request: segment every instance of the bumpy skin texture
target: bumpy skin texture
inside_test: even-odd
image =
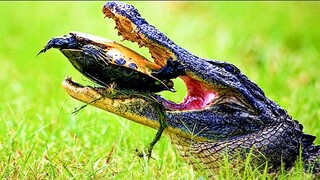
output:
[[[133,6],[120,2],[107,2],[103,8],[103,13],[114,20],[120,35],[126,39],[147,47],[156,63],[164,67],[169,57],[185,67],[181,78],[201,84],[209,90],[211,89],[218,94],[215,100],[209,105],[201,109],[187,110],[166,108],[167,101],[156,95],[150,94],[158,102],[150,104],[148,99],[127,94],[125,98],[115,95],[111,96],[101,93],[98,89],[75,84],[69,79],[64,81],[63,86],[72,97],[95,106],[153,128],[159,128],[160,116],[153,113],[160,113],[155,109],[161,109],[167,125],[165,132],[171,139],[173,144],[179,151],[182,157],[196,168],[204,170],[210,175],[217,173],[220,166],[224,164],[224,155],[227,155],[231,166],[237,166],[243,162],[251,150],[252,152],[251,163],[264,169],[263,165],[268,162],[268,172],[277,172],[283,165],[286,169],[290,169],[298,159],[300,146],[302,150],[302,158],[305,164],[305,168],[319,175],[320,146],[313,145],[314,136],[303,133],[303,126],[297,121],[292,119],[283,108],[265,96],[263,91],[254,83],[249,80],[239,69],[230,63],[200,58],[190,53],[177,45],[154,27],[146,22]],[[125,107],[131,111],[124,113],[119,112],[114,105]],[[131,109],[137,106],[139,103],[139,108]]]

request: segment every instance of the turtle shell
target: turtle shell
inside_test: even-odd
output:
[[[169,79],[160,79],[150,74],[162,67],[152,62],[130,49],[115,42],[99,37],[82,33],[73,33],[65,36],[51,39],[45,47],[40,53],[52,48],[58,48],[68,59],[75,68],[81,73],[90,79],[102,86],[108,87],[111,83],[115,83],[117,88],[122,89],[130,89],[140,91],[157,92],[165,90],[173,91],[173,82]]]

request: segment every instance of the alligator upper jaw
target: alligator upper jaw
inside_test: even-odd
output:
[[[152,26],[147,23],[140,15],[137,10],[131,5],[120,2],[107,2],[103,7],[102,11],[106,17],[113,19],[115,21],[116,27],[115,27],[118,31],[118,35],[123,37],[124,40],[129,40],[129,41],[138,43],[139,47],[147,47],[153,59],[158,65],[163,66],[166,64],[166,60],[171,57],[172,59],[176,59],[176,58],[173,52],[163,45],[159,43],[155,43],[155,39],[152,39],[153,37],[159,35],[159,39],[160,38],[166,37],[156,29]],[[150,32],[154,32],[153,36],[149,36],[147,33]],[[145,26],[145,29],[140,28]]]
[[[103,6],[102,11],[105,16],[114,20],[118,31],[118,35],[122,36],[126,40],[138,43],[140,47],[147,47],[155,63],[163,67],[166,63],[167,59],[171,58],[173,59],[177,59],[175,53],[170,49],[166,43],[175,44],[159,31],[142,18],[136,9],[131,5],[120,2],[108,2]],[[191,77],[185,76],[179,76],[184,82],[186,86],[187,90],[187,94],[183,101],[179,104],[177,104],[162,98],[158,101],[168,110],[200,110],[205,108],[211,105],[217,99],[218,95],[218,91],[213,87],[211,87],[202,82],[196,80]]]

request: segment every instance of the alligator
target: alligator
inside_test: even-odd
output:
[[[147,47],[154,62],[163,68],[152,72],[156,76],[165,76],[169,79],[181,78],[186,86],[187,94],[181,103],[174,103],[153,92],[132,92],[110,87],[99,87],[85,86],[66,78],[62,84],[67,93],[76,99],[146,126],[159,130],[155,139],[150,145],[155,144],[162,132],[169,137],[181,156],[196,169],[203,170],[210,176],[219,172],[219,167],[224,165],[225,157],[228,157],[229,167],[237,167],[251,154],[250,163],[263,170],[266,166],[269,173],[276,173],[282,168],[289,171],[301,157],[305,170],[318,176],[320,172],[320,146],[314,144],[315,136],[304,133],[302,124],[295,120],[279,105],[265,96],[263,91],[234,65],[227,62],[202,58],[192,54],[176,44],[144,19],[134,6],[121,2],[106,2],[103,6],[102,11],[105,16],[114,20],[119,34],[126,40],[138,43],[140,47]]]

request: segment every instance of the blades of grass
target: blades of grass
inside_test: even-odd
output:
[[[64,168],[67,172],[69,176],[70,177],[74,178],[75,176],[73,174],[65,164],[64,163],[62,164]]]
[[[262,173],[261,178],[262,180],[267,179],[268,171],[268,162],[266,162],[265,167],[263,171],[263,175]]]
[[[231,173],[229,162],[228,150],[227,148],[223,156],[224,166],[224,171],[223,171],[224,173],[222,177],[227,180],[230,180],[231,176],[232,176]]]
[[[243,174],[242,179],[247,179],[247,176],[249,176],[249,174],[248,170],[249,172],[252,168],[250,165],[251,158],[253,150],[253,148],[251,148],[249,153],[248,154],[246,158],[245,163]]]

